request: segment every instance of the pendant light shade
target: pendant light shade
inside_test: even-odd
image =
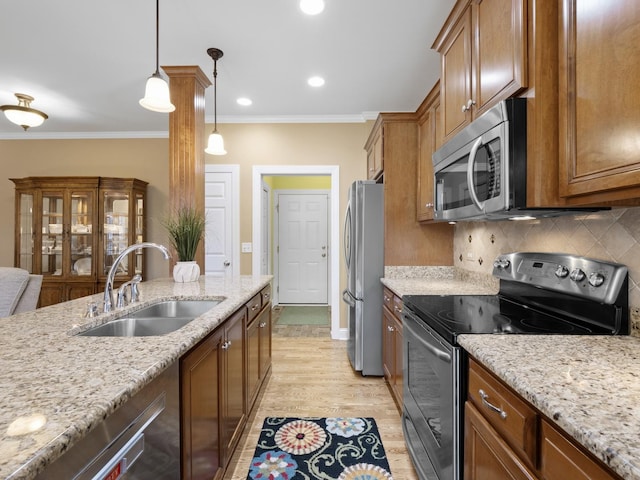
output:
[[[205,153],[213,155],[224,155],[227,153],[224,147],[224,141],[222,135],[218,133],[217,128],[217,61],[223,56],[223,52],[219,49],[215,48],[209,48],[207,51],[214,61],[213,81],[214,93],[214,129],[210,135],[208,141],[207,148],[205,149]]]
[[[15,95],[18,99],[18,105],[6,105],[0,106],[0,110],[2,110],[9,121],[15,124],[22,126],[25,131],[29,128],[40,126],[48,117],[48,115],[41,111],[31,108],[30,103],[35,99],[28,95],[17,93]]]
[[[139,101],[140,105],[149,110],[157,112],[174,112],[175,106],[171,103],[170,96],[169,86],[160,74],[159,69],[159,0],[156,0],[156,70],[147,80],[145,91],[145,96]]]

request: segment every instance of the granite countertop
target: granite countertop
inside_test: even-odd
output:
[[[0,478],[30,479],[65,451],[197,343],[271,281],[272,276],[242,276],[231,279],[202,276],[198,282],[182,284],[166,279],[140,283],[140,303],[90,319],[83,317],[89,300],[102,301],[100,294],[0,319],[0,333],[2,340],[0,361]],[[156,300],[183,299],[223,299],[219,305],[179,330],[162,336],[148,337],[103,337],[73,336],[77,332],[111,319],[125,311],[136,310]],[[45,422],[33,432],[24,431]]]
[[[632,336],[602,336],[460,335],[457,340],[465,349],[561,428],[625,479],[640,479],[640,338]]]
[[[407,295],[463,295],[467,294],[473,295],[497,294],[499,285],[497,279],[489,275],[482,275],[476,274],[451,267],[385,267],[385,277],[381,279],[382,284],[401,297]]]

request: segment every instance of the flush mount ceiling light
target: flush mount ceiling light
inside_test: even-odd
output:
[[[206,51],[214,61],[213,79],[214,103],[214,129],[209,137],[207,147],[204,151],[208,154],[215,155],[224,155],[227,153],[224,147],[224,141],[222,135],[217,132],[217,61],[223,56],[223,52],[219,49],[215,48],[210,48]]]
[[[244,106],[248,106],[252,105],[252,100],[248,98],[244,97],[242,97],[237,99],[237,103],[240,105]]]
[[[156,0],[156,68],[154,73],[147,80],[145,91],[145,96],[139,101],[140,105],[149,110],[157,112],[174,112],[175,106],[171,103],[170,98],[169,86],[160,74],[159,69],[159,0]]]
[[[320,13],[324,10],[325,5],[324,0],[301,0],[299,4],[301,10],[305,13],[309,15],[316,15]]]
[[[0,106],[0,108],[4,113],[8,120],[18,125],[22,126],[25,131],[29,128],[40,126],[48,117],[48,115],[41,111],[31,108],[30,104],[35,98],[25,94],[16,93],[15,95],[18,99],[18,105],[6,105]]]

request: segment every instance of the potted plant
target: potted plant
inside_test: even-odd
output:
[[[204,213],[192,206],[181,206],[172,215],[167,217],[162,223],[167,230],[169,238],[169,242],[177,254],[178,259],[173,271],[173,277],[176,282],[192,282],[197,280],[200,274],[200,269],[195,259],[196,251],[200,242],[204,238],[206,220]]]

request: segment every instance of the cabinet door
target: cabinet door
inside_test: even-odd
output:
[[[432,156],[436,149],[436,136],[437,134],[436,129],[440,120],[439,95],[439,85],[436,85],[427,98],[432,97],[425,113],[418,123],[419,147],[418,170],[417,202],[416,209],[418,221],[428,221],[433,220],[434,208],[434,189],[433,184],[434,180]]]
[[[491,480],[502,479],[525,480],[536,480],[537,478],[500,437],[473,405],[468,402],[465,405],[465,415],[464,472],[464,480]]]
[[[499,101],[516,93],[527,86],[527,0],[480,0],[472,2],[473,27],[474,35],[473,39],[472,98],[474,119]]]
[[[543,480],[613,480],[618,478],[608,472],[569,441],[546,421],[542,421],[541,460],[540,468]]]
[[[394,373],[394,380],[393,384],[399,409],[402,404],[403,398],[403,329],[401,321],[394,317]]]
[[[225,467],[238,440],[246,421],[245,373],[245,365],[244,350],[246,322],[247,314],[244,308],[225,321],[225,341],[223,345],[224,356],[223,393],[224,397],[223,408],[224,415],[221,423],[223,439],[222,445],[223,449],[223,463]]]
[[[394,323],[393,315],[388,311],[386,307],[383,307],[382,329],[382,362],[384,378],[390,386],[392,386],[394,369],[393,365],[394,359],[394,339],[393,335]]]
[[[260,370],[260,330],[259,326],[261,318],[258,318],[249,323],[247,330],[247,399],[248,397],[247,413],[251,409],[258,393],[261,379]]]
[[[367,176],[368,179],[376,179],[383,172],[383,137],[382,128],[379,128],[375,133],[371,144],[367,151],[367,167],[368,171]]]
[[[181,424],[182,478],[186,480],[193,479],[212,479],[222,472],[219,414],[220,410],[220,358],[224,338],[222,330],[211,335],[181,360],[180,366],[181,388]]]
[[[572,0],[562,0],[561,5],[560,103],[560,191],[562,196],[593,195],[582,199],[581,203],[592,203],[610,200],[621,201],[640,196],[640,151],[638,147],[638,133],[640,129],[640,93],[636,79],[640,77],[640,3],[636,0],[621,0],[614,2],[599,2]],[[621,189],[636,187],[635,191],[627,192]]]
[[[267,303],[264,308],[259,318],[259,332],[260,348],[259,352],[260,368],[260,381],[262,382],[271,367],[272,355],[272,320],[271,303]]]
[[[446,140],[471,121],[471,109],[468,103],[471,99],[471,53],[471,12],[470,7],[466,7],[460,18],[449,33],[447,38],[440,51],[442,64],[441,73],[441,98],[443,107],[442,116],[443,133]]]

